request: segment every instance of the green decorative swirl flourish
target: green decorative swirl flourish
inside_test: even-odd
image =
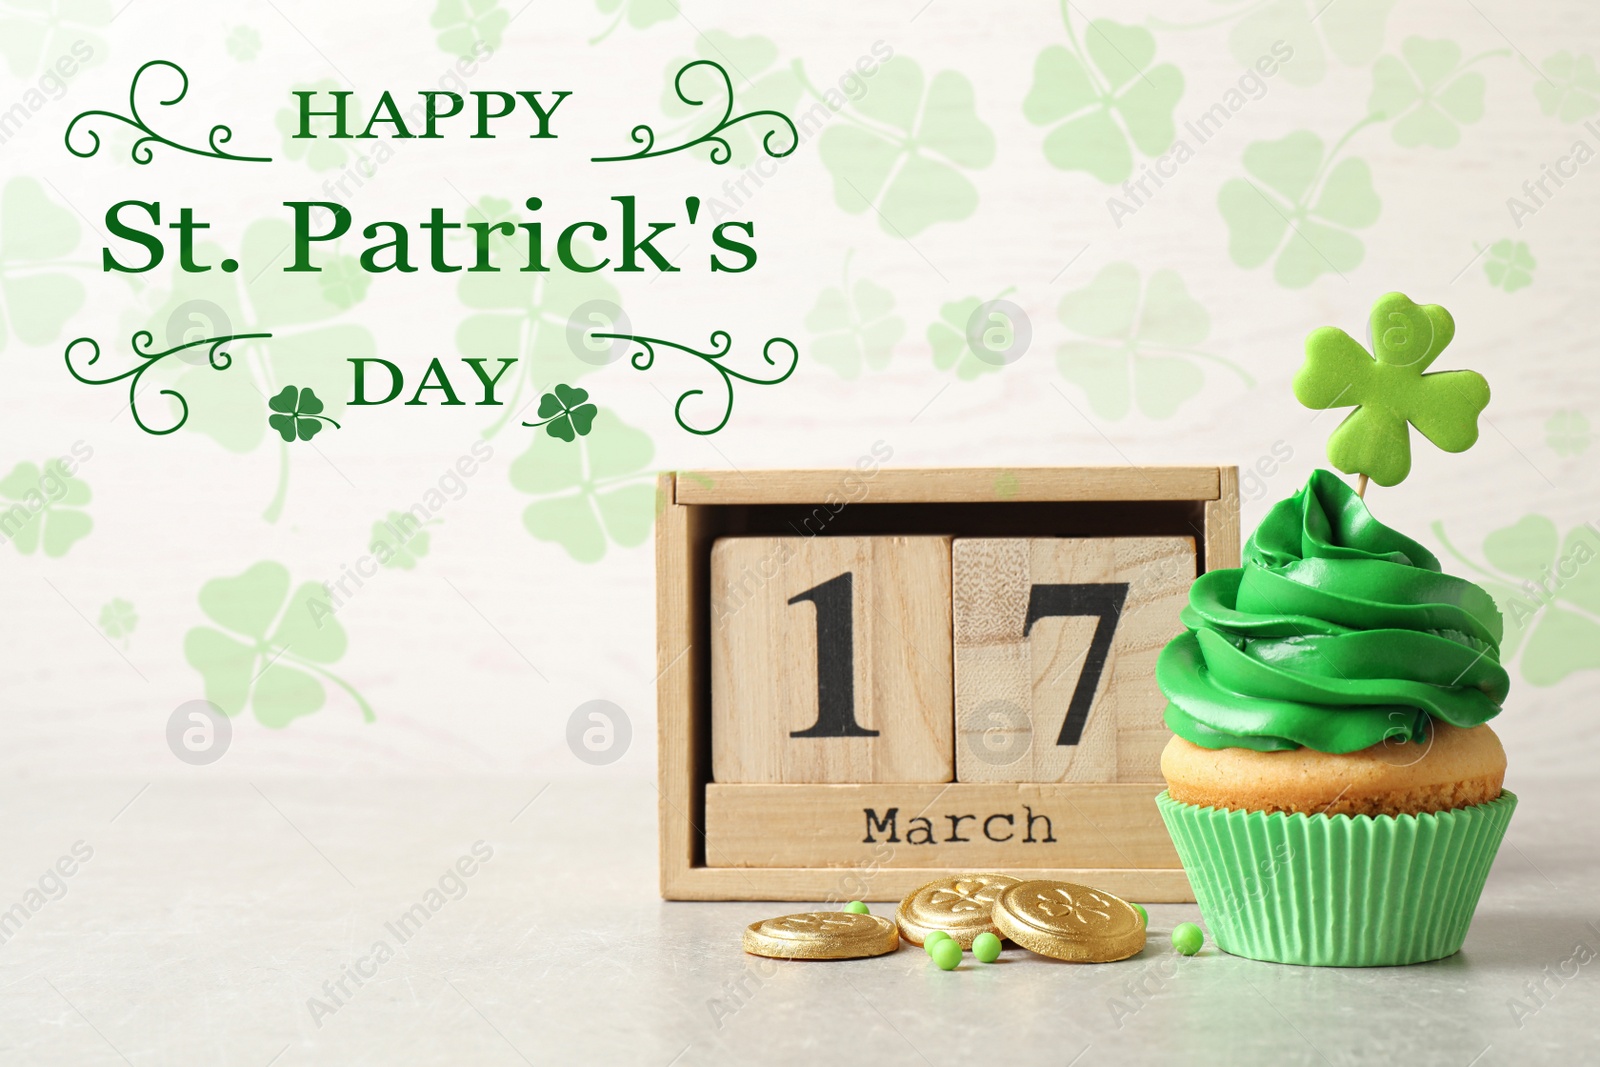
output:
[[[710,351],[702,352],[681,344],[657,338],[621,333],[592,333],[593,338],[625,340],[639,346],[630,361],[635,369],[645,371],[653,367],[658,346],[690,354],[701,360],[718,372],[726,389],[727,399],[721,419],[709,429],[699,429],[685,421],[681,409],[691,398],[705,394],[705,389],[689,389],[679,396],[674,408],[674,418],[684,430],[697,435],[708,436],[721,430],[731,418],[734,399],[734,379],[757,385],[776,385],[790,377],[798,365],[799,355],[797,346],[785,337],[772,337],[762,348],[762,359],[770,366],[778,368],[779,364],[771,354],[775,346],[786,347],[790,353],[786,368],[775,378],[759,378],[736,371],[720,362],[731,351],[732,337],[726,330],[716,330],[709,336]]]
[[[208,362],[214,370],[225,371],[232,365],[233,357],[222,346],[234,341],[271,338],[269,333],[231,335],[194,341],[160,352],[149,351],[155,341],[149,330],[140,330],[132,335],[131,346],[143,362],[128,370],[107,378],[90,378],[73,365],[73,351],[86,343],[93,351],[84,364],[85,368],[93,366],[101,355],[99,343],[90,337],[78,337],[67,346],[64,355],[69,372],[80,382],[90,385],[105,385],[129,379],[129,408],[139,428],[149,434],[159,436],[173,433],[186,423],[189,412],[187,400],[173,388],[160,389],[160,394],[176,399],[182,407],[182,412],[175,424],[165,429],[152,429],[142,418],[138,410],[139,383],[144,373],[168,356],[193,348],[209,345]]]
[[[153,142],[195,155],[220,160],[247,162],[271,162],[270,157],[255,157],[230,154],[222,147],[232,139],[233,133],[229,126],[220,123],[211,128],[206,149],[181,144],[154,131],[141,114],[137,102],[137,92],[141,78],[153,67],[169,68],[178,74],[181,83],[175,95],[157,100],[158,106],[172,106],[183,100],[189,88],[189,80],[185,71],[175,63],[165,60],[152,60],[141,66],[134,75],[128,93],[129,115],[96,109],[79,113],[67,127],[64,139],[68,151],[80,159],[94,156],[101,147],[101,137],[92,129],[85,129],[90,142],[87,148],[81,149],[73,145],[73,133],[80,123],[90,118],[105,118],[129,126],[145,135],[134,142],[129,154],[135,163],[147,166],[153,159]]]
[[[703,144],[711,144],[710,160],[717,165],[727,164],[732,159],[732,148],[721,133],[733,126],[749,120],[764,118],[775,120],[772,128],[762,137],[761,146],[769,157],[777,159],[790,155],[799,146],[798,132],[792,120],[780,111],[763,108],[733,117],[734,93],[731,80],[725,68],[713,60],[702,59],[688,63],[678,71],[674,79],[674,91],[682,102],[695,108],[708,104],[708,99],[697,99],[687,94],[683,86],[684,76],[696,67],[708,67],[716,71],[722,80],[725,105],[722,116],[712,128],[697,138],[669,148],[655,149],[656,133],[650,125],[641,123],[632,129],[629,139],[642,147],[632,154],[606,157],[592,157],[591,162],[609,162],[655,158],[687,150]],[[775,149],[773,140],[786,129],[791,143],[785,148]]]
[[[1172,732],[1201,747],[1276,751],[1304,747],[1326,753],[1347,753],[1385,742],[1424,742],[1430,718],[1472,728],[1499,713],[1510,683],[1498,660],[1503,621],[1490,594],[1466,579],[1443,574],[1438,559],[1423,545],[1377,521],[1347,484],[1326,470],[1315,470],[1303,489],[1273,507],[1244,547],[1242,568],[1211,570],[1194,581],[1182,619],[1187,630],[1169,642],[1156,663],[1156,680],[1169,701],[1164,718]]]

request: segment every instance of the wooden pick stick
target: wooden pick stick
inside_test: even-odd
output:
[[[1361,473],[1358,478],[1357,489],[1358,498],[1363,499],[1369,483],[1369,476],[1365,473]]]

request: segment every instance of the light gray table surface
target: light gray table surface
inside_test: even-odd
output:
[[[1132,961],[1095,966],[1052,963],[1009,948],[1000,964],[940,972],[913,946],[886,957],[845,963],[769,962],[742,954],[739,934],[748,921],[801,908],[767,903],[670,903],[656,895],[656,792],[648,781],[226,779],[200,771],[177,779],[9,782],[1,786],[0,910],[25,907],[0,925],[0,1063],[96,1065],[503,1064],[639,1064],[655,1067],[714,1063],[1033,1064],[1192,1063],[1469,1065],[1600,1062],[1600,962],[1600,914],[1594,832],[1576,780],[1528,782],[1462,953],[1449,960],[1407,968],[1319,969],[1260,964],[1207,949],[1190,960],[1174,956],[1166,938],[1175,923],[1199,917],[1194,905],[1152,906],[1150,944]],[[493,854],[430,903],[427,893],[478,841]],[[392,924],[417,903],[428,913],[397,937]],[[72,876],[43,877],[77,846]],[[383,961],[371,954],[379,940],[395,951]]]

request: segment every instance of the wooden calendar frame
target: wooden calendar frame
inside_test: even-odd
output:
[[[1213,466],[1005,468],[662,472],[656,538],[660,888],[663,898],[677,900],[891,901],[953,868],[822,862],[772,866],[721,865],[706,835],[708,813],[731,832],[802,843],[813,813],[889,787],[879,785],[772,785],[712,783],[710,766],[710,547],[716,537],[754,534],[819,536],[941,533],[972,537],[1193,536],[1199,572],[1240,565],[1238,468]],[[1195,899],[1152,802],[1161,785],[1140,783],[953,783],[898,787],[975,805],[1043,798],[1066,800],[1081,819],[1087,854],[1112,863],[1072,868],[1031,868],[1002,860],[990,869],[1084,882],[1142,902],[1188,902]]]

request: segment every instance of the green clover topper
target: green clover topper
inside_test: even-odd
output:
[[[330,417],[322,414],[325,406],[310,387],[300,388],[289,385],[269,400],[268,405],[273,413],[268,419],[269,425],[278,432],[284,441],[291,443],[297,439],[308,442],[323,429],[322,423],[326,422],[338,429],[342,427]]]
[[[1423,374],[1450,342],[1456,329],[1451,315],[1440,305],[1418,305],[1402,293],[1390,292],[1374,302],[1369,321],[1370,354],[1359,342],[1337,327],[1321,327],[1306,337],[1305,361],[1292,381],[1296,398],[1313,410],[1356,406],[1328,438],[1327,459],[1345,474],[1359,474],[1362,492],[1368,478],[1386,487],[1398,484],[1410,473],[1411,461],[1408,422],[1442,450],[1456,454],[1470,448],[1479,438],[1478,417],[1490,400],[1489,386],[1481,375],[1468,369]]]
[[[544,426],[549,436],[571,443],[579,436],[586,436],[591,430],[598,410],[595,405],[588,403],[589,393],[583,389],[562,384],[556,384],[553,391],[542,395],[538,411],[542,422],[523,422],[523,426],[533,428]]]

